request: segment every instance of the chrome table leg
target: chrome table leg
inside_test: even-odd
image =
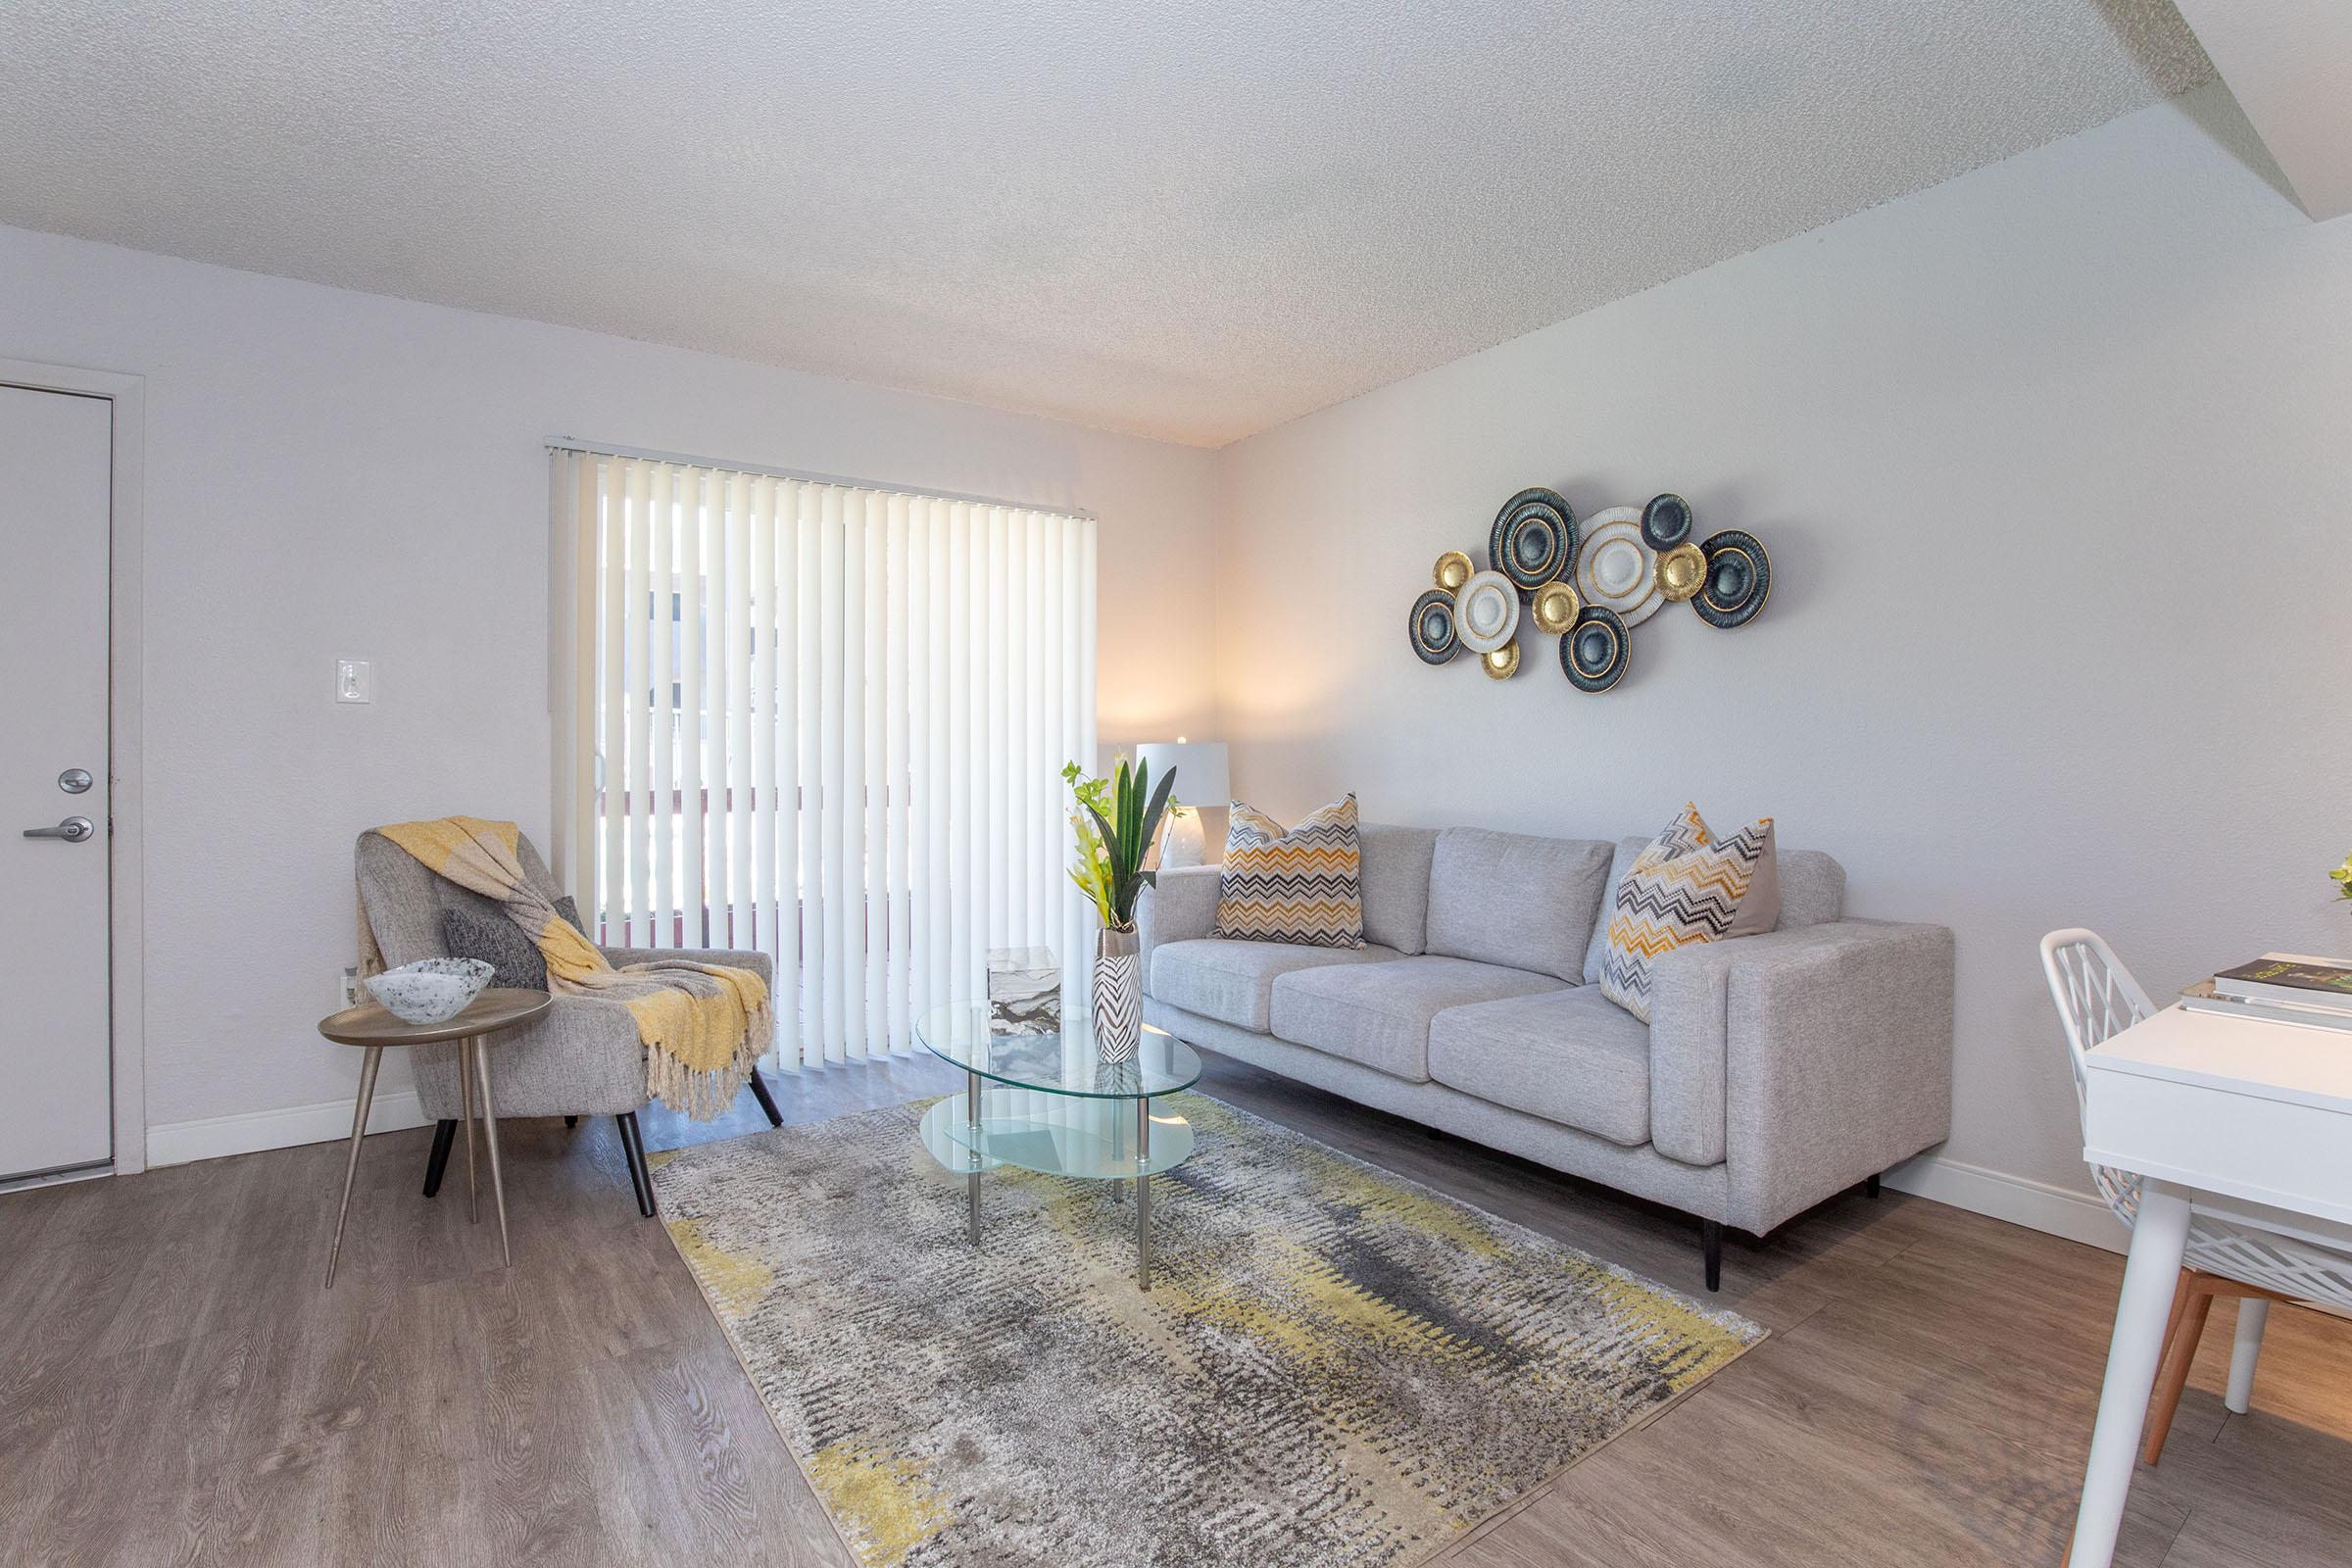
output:
[[[500,1232],[503,1262],[511,1266],[512,1261],[503,1186],[503,1173],[487,1043],[476,1043],[472,1052],[480,1093],[479,1101],[496,1212]]]
[[[967,1071],[967,1127],[972,1137],[967,1152],[976,1164],[980,1157],[978,1133],[981,1096],[980,1079],[976,1072]],[[979,1172],[976,1168],[967,1174],[967,1198],[969,1242],[976,1249],[981,1243],[981,1185]]]
[[[1139,1098],[1137,1102],[1137,1155],[1139,1170],[1136,1186],[1138,1269],[1139,1289],[1148,1292],[1151,1286],[1150,1220],[1151,1176],[1141,1169],[1149,1164],[1150,1122],[1150,1099]]]
[[[347,1220],[348,1209],[383,1049],[371,1046],[366,1049],[347,1158],[346,1174],[324,1282],[325,1288],[331,1288]]]

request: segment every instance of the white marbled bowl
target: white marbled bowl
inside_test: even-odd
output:
[[[492,964],[477,958],[433,957],[416,961],[368,978],[365,983],[376,1000],[404,1022],[421,1025],[441,1022],[458,1014],[484,989],[494,972]]]

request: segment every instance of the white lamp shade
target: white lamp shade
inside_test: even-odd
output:
[[[1135,750],[1138,764],[1148,764],[1156,791],[1156,782],[1172,767],[1176,769],[1174,797],[1188,807],[1221,808],[1228,806],[1230,786],[1226,744],[1219,742],[1182,742],[1140,743]]]

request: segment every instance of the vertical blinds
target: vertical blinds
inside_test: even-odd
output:
[[[760,949],[774,958],[778,1053],[786,1069],[907,1050],[925,1008],[982,995],[989,948],[1050,946],[1067,973],[1082,973],[1089,934],[1083,904],[1065,878],[1062,764],[1095,757],[1096,523],[1075,515],[591,452],[558,454],[558,512],[572,508],[580,553],[576,589],[573,803],[565,860],[576,891],[592,859],[594,934],[607,946]]]

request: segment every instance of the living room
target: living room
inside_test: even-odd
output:
[[[2308,0],[2046,0],[1991,6],[1283,8],[314,8],[38,2],[0,20],[0,519],[20,589],[9,622],[6,1109],[0,1128],[0,1561],[976,1564],[2333,1563],[2352,1560],[2352,1058],[2342,1042],[2352,740],[2325,720],[2352,543],[2352,20]]]

